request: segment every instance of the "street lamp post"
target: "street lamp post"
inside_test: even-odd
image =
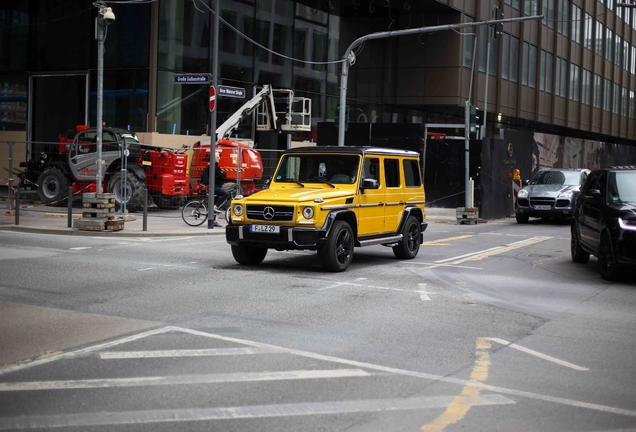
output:
[[[102,127],[103,121],[103,67],[104,45],[106,34],[107,26],[115,20],[115,16],[110,7],[106,7],[105,3],[96,1],[93,5],[99,8],[96,20],[96,38],[98,43],[97,86],[97,144],[96,155],[97,159],[96,182],[96,192],[101,194],[103,192],[102,185],[102,145],[103,131]]]

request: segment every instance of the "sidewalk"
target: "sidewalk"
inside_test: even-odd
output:
[[[168,215],[156,215],[149,212],[146,223],[147,231],[144,231],[143,214],[139,213],[129,215],[128,219],[135,219],[125,221],[123,230],[115,231],[81,231],[76,228],[69,228],[67,211],[57,208],[47,212],[27,209],[21,209],[19,217],[19,224],[15,226],[15,215],[7,215],[4,209],[0,215],[0,230],[19,232],[45,234],[96,236],[131,237],[191,236],[220,235],[225,233],[226,222],[223,215],[218,215],[217,220],[222,226],[208,229],[208,221],[197,227],[188,226],[182,219],[180,213],[176,211]],[[457,223],[456,216],[456,209],[436,208],[427,208],[426,211],[428,223]],[[74,209],[73,219],[79,218],[78,209]]]

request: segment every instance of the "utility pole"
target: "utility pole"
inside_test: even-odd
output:
[[[346,99],[348,75],[348,68],[355,62],[355,56],[353,53],[353,49],[365,41],[390,37],[414,34],[418,34],[449,30],[482,26],[483,25],[534,20],[539,20],[543,19],[543,15],[532,16],[477,22],[455,24],[425,27],[394,31],[372,33],[354,40],[346,50],[343,57],[341,77],[340,90],[340,113],[346,113]],[[339,146],[344,146],[345,126],[345,117],[341,114],[339,118],[338,143]]]
[[[102,167],[103,163],[102,159],[103,119],[103,68],[104,44],[106,37],[107,26],[115,21],[115,16],[110,7],[106,7],[105,2],[100,1],[92,4],[99,8],[96,20],[96,38],[98,43],[97,88],[97,138],[96,161],[97,165],[96,176],[96,193],[103,193],[102,182]],[[122,197],[122,201],[125,201],[125,197]]]
[[[216,213],[214,210],[215,192],[215,157],[217,138],[216,130],[217,128],[217,110],[213,109],[211,113],[210,128],[210,159],[209,180],[208,203],[208,229],[213,229],[216,222]],[[214,12],[214,31],[212,79],[212,85],[215,90],[217,87],[218,67],[219,33],[219,24],[220,0],[216,0]]]

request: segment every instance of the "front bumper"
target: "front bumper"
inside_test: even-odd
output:
[[[228,225],[225,230],[227,242],[232,245],[244,244],[248,246],[263,247],[271,248],[279,250],[316,250],[321,248],[327,241],[327,231],[322,229],[280,226],[280,232],[276,233],[262,233],[250,231],[250,225]]]
[[[573,215],[574,209],[574,203],[568,199],[558,199],[550,204],[544,203],[538,204],[544,206],[549,206],[549,209],[540,209],[535,205],[531,203],[532,198],[518,198],[516,204],[515,213],[530,216],[528,217],[545,218],[569,218]]]

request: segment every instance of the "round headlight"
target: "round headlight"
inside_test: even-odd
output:
[[[520,198],[527,198],[528,196],[528,190],[524,189],[521,189],[518,193],[517,197],[518,196]]]
[[[306,219],[310,219],[313,217],[314,213],[314,211],[312,207],[305,207],[302,212],[304,218]]]
[[[237,204],[233,205],[233,214],[236,216],[242,216],[243,212],[243,206],[240,204]]]

